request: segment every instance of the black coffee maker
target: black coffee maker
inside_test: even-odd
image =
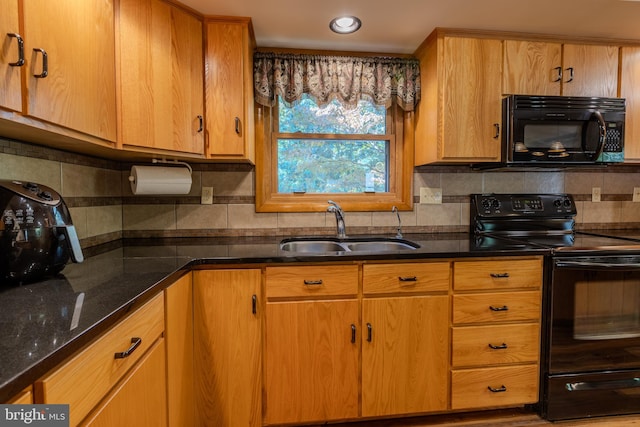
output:
[[[70,258],[78,263],[84,260],[77,234],[68,209],[60,195],[50,187],[30,182],[0,180],[0,206],[2,217],[0,224],[0,283],[30,282],[56,274],[62,270]]]

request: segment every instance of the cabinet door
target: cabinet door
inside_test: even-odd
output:
[[[337,420],[358,417],[358,364],[359,348],[354,330],[358,322],[358,301],[354,300],[338,300],[267,303],[265,360],[266,402],[265,424],[274,424]]]
[[[194,271],[194,367],[196,374],[195,386],[196,400],[196,425],[227,426],[261,426],[261,373],[260,369],[261,341],[261,314],[257,299],[260,294],[261,270],[230,269],[226,270]]]
[[[362,365],[362,416],[377,416],[447,410],[448,382],[448,295],[441,296],[426,296],[368,299],[363,300]]]
[[[554,43],[513,40],[504,40],[504,49],[503,94],[544,95],[560,95],[562,77],[561,76],[561,60],[562,44]]]
[[[617,93],[618,59],[619,50],[617,46],[584,45],[580,44],[564,44],[563,49],[563,82],[562,95],[571,96],[616,97]]]
[[[110,141],[116,141],[116,112],[114,22],[114,9],[112,0],[93,0],[57,2],[46,0],[23,1],[25,52],[28,61],[27,78],[27,115],[34,117]],[[48,72],[47,77],[37,78],[33,74],[41,75],[43,70],[43,54],[33,50],[42,49],[47,52]]]
[[[199,118],[203,116],[203,78],[202,23],[194,17],[167,3],[157,0],[120,0],[119,29],[120,98],[119,107],[121,141],[124,146],[134,146],[191,153],[204,154],[204,137]]]
[[[166,311],[165,316],[165,340],[167,351],[167,377],[168,425],[172,427],[191,426],[195,425],[194,418],[194,394],[193,387],[194,383],[193,360],[193,309],[192,274],[188,273],[165,290]]]
[[[95,427],[129,426],[154,427],[167,425],[166,402],[165,355],[164,342],[161,337],[133,369],[131,373],[112,391],[98,408],[80,425]]]
[[[622,47],[621,61],[622,59],[621,70],[620,97],[626,98],[626,116],[624,142],[625,160],[640,160],[640,83],[640,47]]]
[[[0,87],[0,107],[16,111],[22,111],[21,81],[20,74],[21,67],[16,65],[9,65],[12,63],[17,63],[19,59],[19,49],[18,38],[9,36],[9,34],[15,34],[20,35],[19,28],[18,5],[18,0],[3,0],[2,5],[3,10],[0,16],[0,33],[3,41],[0,47],[0,74],[3,83]]]
[[[441,159],[448,160],[496,161],[500,159],[501,142],[498,128],[501,122],[502,45],[500,40],[453,37],[445,37],[444,44],[443,85],[440,89],[444,95],[443,115],[443,127],[439,132],[442,140]]]
[[[206,43],[205,94],[209,155],[215,158],[252,158],[253,154],[248,152],[248,143],[253,137],[252,127],[253,116],[252,84],[246,82],[252,82],[252,54],[248,23],[213,21],[206,24],[207,45]]]

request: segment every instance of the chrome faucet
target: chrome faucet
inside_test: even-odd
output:
[[[331,200],[328,201],[329,205],[326,212],[331,212],[335,214],[337,226],[337,238],[346,238],[346,229],[344,217],[344,213],[341,207],[335,202]]]
[[[402,224],[401,225],[401,220],[398,209],[396,206],[392,206],[392,212],[396,213],[397,218],[398,222],[397,233],[395,237],[398,239],[402,239],[403,237],[401,230]]]

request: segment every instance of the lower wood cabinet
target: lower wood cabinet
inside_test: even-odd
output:
[[[167,425],[165,363],[165,354],[164,339],[159,339],[127,376],[106,398],[100,405],[81,425],[95,427],[132,426],[143,426],[154,427]]]
[[[363,300],[362,317],[364,323],[362,337],[362,416],[367,417],[443,411],[447,409],[448,381],[448,295],[440,296],[410,296],[370,299]]]
[[[164,344],[162,336],[164,328],[164,297],[159,294],[108,331],[82,351],[35,383],[35,403],[69,404],[71,426],[99,423],[95,425],[117,425],[108,423],[115,417],[124,420],[122,425],[156,426],[166,424],[166,410],[165,359]],[[149,416],[147,421],[141,419],[139,423],[130,423],[130,418],[135,419],[140,415],[133,412],[141,412]]]
[[[262,307],[259,303],[261,294],[261,269],[222,269],[218,270],[198,270],[193,272],[193,306],[195,390],[195,425],[228,427],[241,426],[260,426],[262,422],[261,338]]]
[[[454,262],[454,270],[452,306],[451,410],[474,409],[522,405],[538,402],[539,387],[540,341],[542,269],[542,257],[515,259],[462,260]]]
[[[266,267],[266,302],[264,367],[265,371],[265,410],[264,419],[266,425],[290,423],[319,422],[354,418],[358,417],[359,363],[359,304],[356,298],[358,287],[358,265],[342,265],[336,266]]]

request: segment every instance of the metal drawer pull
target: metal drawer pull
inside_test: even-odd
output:
[[[119,352],[115,353],[115,359],[120,359],[125,358],[131,355],[137,348],[141,343],[142,339],[138,337],[133,337],[135,338],[131,338],[131,344],[132,344],[127,350],[123,352]]]
[[[489,348],[496,350],[507,349],[508,347],[506,343],[501,343],[503,344],[499,345],[488,344]]]
[[[563,76],[563,72],[562,67],[558,66],[560,67],[556,67],[553,69],[557,71],[557,78],[552,82],[559,82],[561,81]]]
[[[252,314],[257,314],[257,297],[256,295],[252,295]]]
[[[490,386],[488,386],[488,390],[494,393],[506,392],[507,390],[506,386],[503,385],[499,388],[494,388]]]
[[[241,132],[241,122],[239,118],[237,117],[235,117],[235,131],[238,136]]]
[[[372,325],[369,323],[367,323],[367,340],[368,342],[372,342]]]
[[[505,272],[506,273],[490,273],[490,276],[493,278],[508,278],[510,277],[509,273]]]
[[[500,124],[498,123],[494,123],[495,133],[493,137],[494,139],[498,139],[500,135]]]
[[[498,312],[503,311],[507,311],[509,310],[508,306],[504,305],[501,307],[489,306],[489,308],[491,311]]]
[[[399,281],[404,282],[415,282],[418,280],[416,276],[411,276],[409,277],[398,277]]]
[[[323,280],[319,279],[321,280],[304,280],[304,284],[307,285],[321,285],[323,284]]]
[[[44,49],[40,48],[34,48],[33,51],[36,52],[40,52],[42,55],[42,72],[39,74],[32,75],[36,78],[43,78],[47,77],[48,73],[48,57],[47,53]]]
[[[353,324],[351,324],[351,343],[356,343],[356,326]]]
[[[20,66],[24,65],[25,61],[24,56],[24,41],[22,37],[18,34],[16,33],[7,33],[7,36],[11,37],[15,37],[18,43],[18,60],[15,62],[10,62],[9,65],[12,66],[16,66],[20,67]]]

